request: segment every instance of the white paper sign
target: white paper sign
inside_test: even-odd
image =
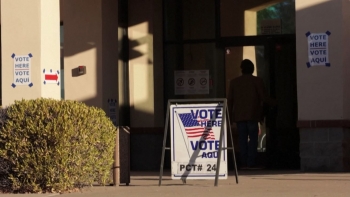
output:
[[[328,38],[330,34],[329,30],[325,33],[312,33],[308,32],[306,35],[308,39],[308,56],[309,62],[307,62],[307,66],[309,67],[314,66],[330,66],[329,58],[328,43]]]
[[[175,95],[179,95],[198,94],[209,94],[209,70],[185,70],[183,71],[175,71],[174,75],[175,81]]]
[[[53,72],[53,69],[44,69],[43,72],[44,83],[45,85],[48,84],[55,84],[59,85],[59,81],[60,73],[58,70],[55,72]]]
[[[172,179],[214,179],[216,174],[220,134],[222,123],[223,106],[216,103],[211,104],[179,104],[170,106],[171,114],[170,113],[171,139],[171,175]],[[219,175],[220,179],[227,179],[227,150],[222,150]],[[222,147],[226,147],[227,142],[226,133],[226,125],[224,125],[223,143]]]
[[[20,56],[13,56],[14,62],[14,80],[13,84],[16,85],[29,85],[31,82],[31,57],[28,55],[24,55]]]
[[[268,20],[262,20],[260,24],[261,34],[262,35],[268,35],[277,34],[281,34],[282,30],[281,23],[281,19],[270,19]]]

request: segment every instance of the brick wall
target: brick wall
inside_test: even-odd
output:
[[[340,128],[301,128],[300,131],[300,146],[301,168],[302,171],[340,171],[350,171],[350,129]]]

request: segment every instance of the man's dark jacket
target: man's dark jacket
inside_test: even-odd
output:
[[[231,120],[235,122],[244,121],[263,121],[263,102],[266,101],[266,96],[264,84],[262,79],[254,76],[250,74],[243,74],[243,75],[234,79],[230,81],[230,86],[228,98],[228,105],[230,113]]]

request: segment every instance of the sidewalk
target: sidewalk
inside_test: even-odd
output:
[[[298,171],[239,171],[239,184],[236,184],[236,180],[233,171],[227,180],[219,180],[219,186],[214,188],[214,180],[187,180],[187,184],[182,184],[181,180],[171,180],[169,171],[165,172],[163,177],[162,186],[158,187],[159,176],[159,172],[131,172],[131,182],[129,186],[111,187],[113,186],[87,188],[80,192],[68,194],[39,194],[1,195],[1,197],[14,197],[18,196],[25,197],[47,197],[51,196],[70,197],[149,197],[157,196],[164,197],[177,197],[181,196],[202,197],[232,196],[253,197],[257,196],[278,197],[295,197],[300,196],[323,197],[332,197],[339,196],[350,197],[350,173],[302,173]]]

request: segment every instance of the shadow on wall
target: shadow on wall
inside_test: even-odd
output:
[[[101,99],[107,101],[110,97],[104,92],[115,92],[114,95],[118,95],[118,83],[117,85],[118,72],[116,68],[118,68],[118,61],[123,61],[127,65],[130,60],[136,59],[145,55],[144,53],[134,49],[138,46],[142,45],[146,37],[136,40],[129,40],[126,34],[118,41],[118,27],[114,24],[118,24],[118,3],[109,1],[102,0],[102,24],[97,24],[95,19],[91,15],[98,13],[97,8],[93,7],[96,2],[87,3],[66,1],[62,0],[61,7],[64,18],[69,18],[69,21],[63,21],[65,31],[64,58],[74,58],[79,59],[81,54],[91,50],[95,50],[95,57],[91,58],[96,60],[96,62],[88,62],[89,66],[87,66],[88,72],[93,67],[104,67],[101,69],[97,69],[96,72],[95,80],[97,84],[92,84],[97,88],[93,92],[98,93],[93,97],[87,98],[80,100],[87,104],[93,106],[100,102],[101,96],[109,97]],[[105,88],[105,79],[106,74],[114,71],[115,75],[109,78],[114,78],[116,84],[111,86],[109,89]],[[78,65],[66,65],[66,72],[71,73],[76,78],[76,72]],[[68,86],[79,86],[80,95],[84,95],[84,86],[90,91],[91,87],[83,84],[72,83]],[[127,42],[127,44],[120,45],[125,48],[122,49],[120,54],[118,54],[118,46],[120,42]],[[136,24],[146,22],[143,17],[137,17],[142,21],[137,21]],[[107,66],[115,64],[115,68],[111,70],[107,69]],[[66,14],[69,13],[75,13],[78,9],[83,14]],[[74,30],[77,26],[81,29],[89,31]],[[65,91],[65,94],[69,100],[69,92]],[[102,40],[99,35],[98,31],[102,31]],[[153,63],[149,57],[148,60],[148,65]],[[125,54],[128,55],[128,59],[122,58]],[[107,105],[103,105],[103,109],[107,110]],[[152,114],[147,114],[147,116],[152,116]],[[151,30],[148,34],[152,34]],[[101,103],[97,106],[100,107]],[[150,26],[148,29],[152,29]],[[128,81],[123,83],[129,83]]]
[[[90,106],[94,106],[103,108],[109,116],[108,99],[118,99],[122,93],[127,100],[122,103],[119,110],[117,108],[117,117],[123,126],[131,126],[131,167],[135,169],[154,169],[154,166],[159,166],[161,147],[162,149],[162,134],[160,137],[159,132],[153,133],[133,132],[131,121],[130,110],[134,117],[141,117],[146,120],[154,120],[155,114],[136,109],[130,105],[129,78],[129,62],[146,56],[153,53],[149,47],[146,51],[140,49],[139,47],[150,42],[149,35],[153,35],[153,29],[152,24],[147,19],[152,15],[151,10],[152,5],[147,4],[147,9],[142,6],[132,6],[132,12],[139,12],[129,17],[127,26],[120,18],[121,13],[118,13],[118,1],[101,0],[101,1],[90,0],[86,1],[73,1],[61,0],[61,14],[63,18],[64,40],[63,48],[65,62],[64,64],[65,72],[71,76],[65,78],[67,82],[70,77],[70,83],[65,83],[65,98],[83,98],[81,99],[75,99],[85,103]],[[118,37],[119,29],[126,31],[131,27],[135,26],[147,22],[149,31],[143,36],[135,40],[130,40],[127,34]],[[69,62],[83,62],[87,68],[87,74],[84,76],[78,76],[76,72],[79,65],[73,65]],[[122,74],[126,80],[118,85],[118,75],[121,76],[118,72],[118,68],[123,67],[125,72]],[[149,56],[144,63],[139,66],[148,66],[154,63]],[[137,105],[140,106],[148,105],[147,98],[145,98],[146,102],[138,101]],[[94,79],[94,82],[81,80],[81,77],[89,77],[87,79]],[[91,76],[91,69],[96,70],[95,76]],[[87,55],[93,62],[84,59]],[[102,6],[102,10],[99,14],[98,6]],[[95,18],[102,17],[102,23]],[[133,3],[126,0],[120,2]],[[118,87],[123,87],[123,90],[118,90]],[[137,86],[134,91],[138,91]],[[150,125],[155,125],[153,121]],[[109,84],[112,80],[113,85]],[[122,48],[118,50],[118,46]],[[92,92],[95,94],[87,94]],[[117,25],[119,21],[119,28]]]
[[[96,62],[91,62],[92,65],[106,67],[111,64],[118,68],[118,61],[124,61],[127,67],[129,62],[144,56],[150,51],[144,53],[137,48],[148,42],[147,36],[143,36],[135,40],[129,40],[126,35],[122,38],[118,40],[118,28],[114,25],[118,20],[118,8],[113,1],[102,0],[102,25],[95,27],[93,21],[90,21],[91,17],[91,10],[96,10],[97,8],[91,7],[96,3],[92,0],[88,0],[92,4],[82,1],[71,3],[74,1],[61,0],[72,6],[64,13],[70,12],[75,14],[66,14],[72,18],[72,21],[64,28],[73,35],[66,35],[64,47],[69,46],[75,46],[69,49],[65,48],[64,53],[64,58],[72,58],[86,51],[95,49]],[[131,127],[131,168],[134,170],[142,169],[143,170],[158,170],[160,162],[163,134],[163,128],[156,128],[157,132],[151,133],[146,130],[133,134],[133,125],[126,125]],[[136,7],[132,5],[137,0],[129,0],[129,15],[128,23],[123,29],[127,29],[146,22],[148,25],[148,35],[153,35],[153,22],[146,19],[153,17],[151,4],[140,5],[138,2]],[[81,100],[87,104],[93,106],[100,101],[101,95],[103,102],[107,102],[103,106],[108,114],[108,94],[103,98],[104,92],[115,91],[118,95],[121,90],[118,90],[118,82],[109,89],[104,89],[104,86],[107,82],[103,77],[105,73],[110,73],[109,69],[101,69],[96,74],[96,90],[97,96]],[[136,109],[130,105],[123,105],[133,111],[133,116],[144,117],[148,120],[154,120],[155,114]],[[96,28],[102,28],[102,40],[97,40],[88,36],[80,35],[80,33],[88,34],[96,32]],[[121,57],[126,55],[118,53],[118,43],[123,41],[128,43],[123,45],[122,53],[127,53],[127,61]],[[312,11],[313,7],[309,7],[302,10],[297,11],[298,15],[302,16],[304,12],[308,12]],[[69,31],[69,27],[75,29],[75,25],[81,27],[84,31],[75,32]],[[84,84],[77,84],[73,83],[69,86],[78,86],[80,91],[84,93]],[[147,66],[155,63],[149,56],[146,63],[141,66]],[[132,119],[129,114],[118,114],[118,118],[125,116]],[[155,87],[153,95],[163,94],[161,89],[157,93]],[[140,106],[149,104],[146,101],[137,103]],[[114,78],[118,78],[118,70],[114,69],[115,74]],[[327,7],[328,3],[323,3],[315,6],[323,6]],[[73,70],[74,65],[65,65]],[[158,85],[155,77],[154,83],[154,87]],[[163,117],[164,111],[156,111],[156,113],[161,113]],[[83,18],[80,22],[76,17]],[[165,160],[170,162],[170,156]],[[74,12],[85,13],[81,15]],[[155,50],[154,53],[162,53]],[[126,73],[127,77],[128,80],[129,73]],[[129,90],[125,91],[130,95]],[[101,43],[97,45],[91,43]],[[126,84],[130,81],[124,81]],[[68,6],[63,7],[65,10]],[[155,125],[153,121],[151,125]],[[305,37],[305,43],[307,42]]]

